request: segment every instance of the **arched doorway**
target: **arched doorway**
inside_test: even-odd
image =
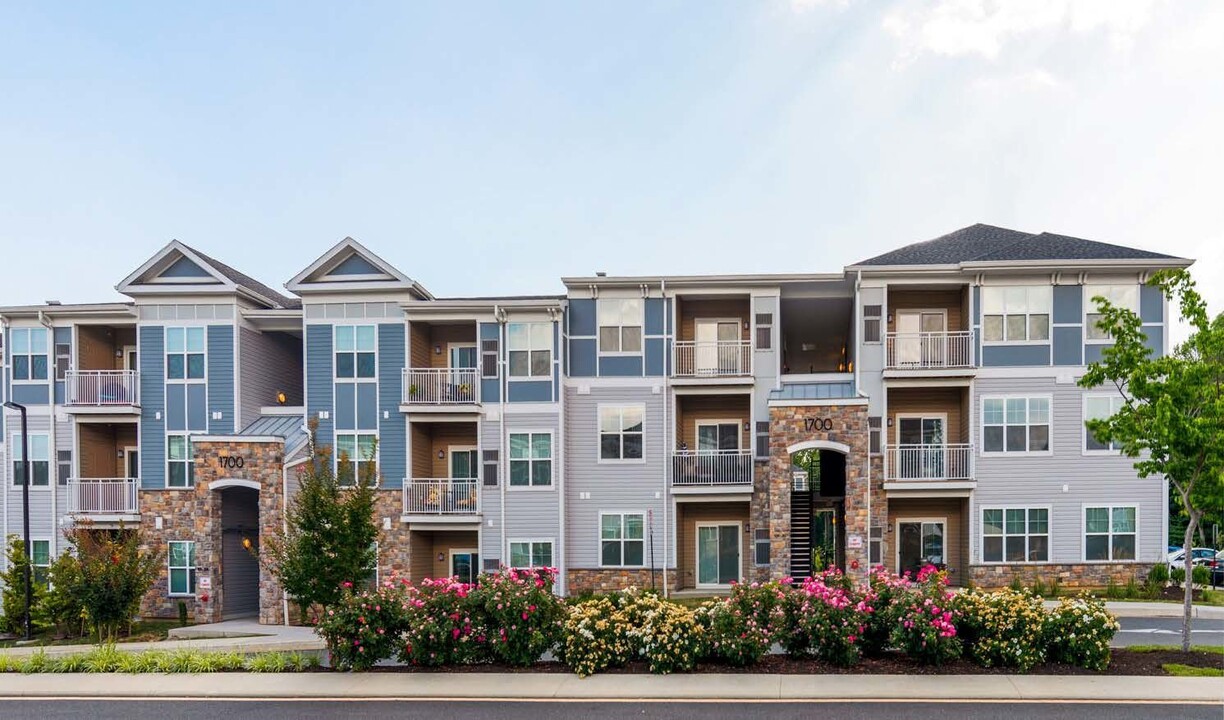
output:
[[[224,619],[259,615],[259,566],[256,554],[259,548],[259,492],[255,483],[248,481],[220,481],[212,484],[212,489],[221,493],[221,557],[220,562],[221,614]]]
[[[849,448],[839,443],[824,441],[808,441],[790,447],[791,475],[790,520],[791,546],[790,573],[793,578],[802,579],[831,568],[845,569],[846,561],[845,503],[846,489],[846,458]]]

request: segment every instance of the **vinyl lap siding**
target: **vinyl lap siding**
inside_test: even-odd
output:
[[[238,430],[235,413],[234,380],[235,367],[234,356],[234,327],[226,325],[210,325],[207,329],[207,387],[209,419],[208,428],[210,433],[231,433]],[[220,413],[219,417],[214,417],[215,413]]]
[[[239,428],[244,427],[259,416],[261,407],[275,405],[277,391],[283,391],[286,395],[286,405],[299,406],[303,404],[302,356],[301,342],[288,334],[266,334],[241,327],[239,336],[240,348],[240,409]]]
[[[140,447],[141,487],[147,489],[164,488],[165,420],[164,358],[164,332],[162,326],[141,326],[139,330],[140,397],[142,405],[140,429]]]
[[[332,419],[319,419],[319,412],[332,413],[334,400],[333,395],[333,385],[332,326],[328,324],[312,324],[306,326],[306,400],[308,421],[313,418],[318,420],[317,440],[320,445],[332,446],[334,439]]]
[[[505,452],[501,452],[501,422],[484,420],[480,428],[480,450],[498,450],[500,461],[500,482],[507,483],[505,494],[505,537],[507,541],[517,538],[552,538],[554,542],[554,565],[559,563],[563,544],[560,535],[558,484],[560,474],[559,422],[557,412],[510,413],[505,415],[507,433],[534,431],[551,431],[553,435],[553,486],[548,489],[522,489],[509,487],[508,438]],[[499,558],[508,563],[507,551],[501,547],[502,537],[500,529],[503,523],[502,498],[500,487],[482,487],[482,512],[485,527],[482,536],[482,557],[489,559]]]
[[[63,543],[56,513],[52,503],[53,492],[59,496],[65,495],[62,487],[53,487],[55,481],[55,448],[50,448],[50,486],[31,486],[29,494],[31,539],[50,540],[53,548],[62,547]],[[12,462],[5,465],[6,516],[9,535],[20,535],[22,530],[23,514],[22,487],[14,484]],[[52,416],[45,414],[31,414],[27,416],[28,431],[32,435],[49,435]],[[20,436],[20,420],[16,419],[7,427],[7,432]],[[5,441],[11,445],[14,438],[9,436]],[[66,428],[62,426],[56,429],[60,432],[67,432]],[[56,446],[62,442],[57,437]]]
[[[378,325],[378,368],[379,446],[378,450],[382,488],[400,488],[407,471],[407,446],[405,416],[398,410],[402,394],[402,369],[405,363],[405,327],[402,323]]]

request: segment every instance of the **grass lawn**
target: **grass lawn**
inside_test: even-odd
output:
[[[1187,677],[1224,677],[1224,668],[1209,668],[1197,667],[1173,663],[1163,664],[1162,667],[1169,675]]]
[[[177,620],[142,620],[132,624],[130,635],[125,627],[116,642],[120,643],[137,642],[153,642],[165,640],[170,629],[181,626]],[[35,633],[31,646],[53,646],[90,644],[94,642],[94,638],[90,637],[66,638],[55,638],[46,633]],[[0,648],[17,647],[18,640],[0,640]]]
[[[1152,645],[1135,645],[1124,648],[1133,652],[1156,652],[1170,649],[1170,646]],[[1195,652],[1204,652],[1224,655],[1224,645],[1192,645],[1191,650]]]

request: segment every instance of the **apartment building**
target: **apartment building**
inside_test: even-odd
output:
[[[128,303],[3,307],[3,398],[28,408],[32,547],[37,566],[64,550],[63,529],[84,521],[96,528],[140,527],[167,555],[165,571],[142,608],[149,615],[176,615],[180,601],[201,621],[257,614],[262,622],[283,622],[289,603],[255,556],[261,540],[279,528],[309,448],[306,421],[313,420],[329,461],[377,464],[378,576],[474,578],[483,568],[550,566],[560,569],[559,592],[572,594],[638,585],[674,594],[722,592],[734,582],[804,576],[834,565],[859,576],[876,564],[903,572],[930,562],[945,566],[956,584],[997,585],[1057,577],[1066,585],[1099,585],[1141,572],[1164,556],[1167,490],[1159,479],[1137,479],[1131,461],[1085,432],[1084,419],[1110,413],[1119,399],[1108,391],[1082,391],[1075,381],[1109,342],[1093,325],[1091,297],[1105,295],[1138,311],[1154,353],[1168,351],[1168,309],[1161,294],[1143,283],[1152,272],[1192,261],[1078,238],[975,225],[831,272],[708,276],[565,277],[558,296],[440,298],[351,238],[339,242],[287,282],[284,295],[182,243],[172,242],[116,286]],[[0,458],[5,469],[4,534],[20,532],[23,443],[16,411],[0,414]]]

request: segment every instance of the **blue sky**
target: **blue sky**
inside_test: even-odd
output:
[[[1200,258],[1199,282],[1218,286],[1224,264],[1219,168],[1224,167],[1224,2],[1154,0],[857,2],[853,0],[765,0],[754,2],[565,3],[249,3],[183,7],[178,4],[0,3],[0,264],[21,269],[0,278],[0,304],[112,299],[113,285],[171,238],[189,243],[277,287],[343,236],[353,236],[440,295],[560,292],[559,276],[577,274],[836,270],[855,260],[980,221],[1032,231],[1048,230]],[[1213,287],[1209,294],[1218,312],[1224,297]]]

